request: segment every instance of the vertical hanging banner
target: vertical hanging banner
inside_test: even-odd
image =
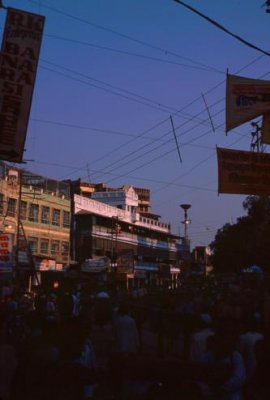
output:
[[[0,233],[0,272],[12,272],[13,262],[12,256],[13,258],[12,249],[12,236],[13,235],[9,234]]]
[[[270,81],[247,78],[228,74],[227,76],[226,89],[226,133],[230,130],[263,114],[270,112]]]
[[[264,144],[270,144],[270,113],[268,113],[263,115],[263,118],[261,130],[261,142]]]
[[[35,80],[44,25],[45,17],[40,15],[30,13],[8,7],[3,37],[0,58],[0,159],[19,163],[23,161],[24,148]]]
[[[270,196],[270,154],[236,150],[220,148],[217,148],[218,170],[218,193],[237,194]]]

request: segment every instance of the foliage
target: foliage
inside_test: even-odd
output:
[[[260,265],[263,269],[270,268],[270,197],[248,196],[243,203],[243,207],[247,214],[246,216],[238,218],[236,224],[225,224],[222,228],[218,230],[214,240],[210,245],[212,252],[212,262],[214,267],[217,272],[239,272],[240,270],[253,264]]]

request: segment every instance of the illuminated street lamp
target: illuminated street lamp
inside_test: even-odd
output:
[[[184,234],[186,242],[188,239],[188,232],[187,228],[188,226],[191,222],[188,218],[188,212],[187,214],[188,209],[192,206],[189,204],[181,204],[180,206],[184,211],[184,220],[182,222],[184,225]]]

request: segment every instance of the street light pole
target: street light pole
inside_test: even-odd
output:
[[[112,219],[111,232],[111,260],[112,264],[114,263],[114,259],[115,255],[117,258],[118,235],[118,234],[120,231],[120,225],[118,224],[118,220],[119,220],[118,216],[114,217],[113,215]],[[114,243],[114,237],[115,239],[115,246]],[[115,233],[115,237],[114,235]]]
[[[187,227],[188,229],[188,224],[190,224],[190,220],[188,218],[188,212],[187,214],[188,209],[192,206],[189,204],[181,204],[180,206],[184,211],[184,220],[182,222],[184,225],[184,235],[186,243],[188,242],[188,232]]]

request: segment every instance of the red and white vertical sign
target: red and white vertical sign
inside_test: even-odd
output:
[[[8,8],[5,25],[0,58],[0,159],[15,162],[22,162],[32,98],[41,43],[45,19],[43,16],[11,8]]]
[[[0,234],[0,271],[6,271],[11,270],[12,266],[12,235],[10,234]]]

